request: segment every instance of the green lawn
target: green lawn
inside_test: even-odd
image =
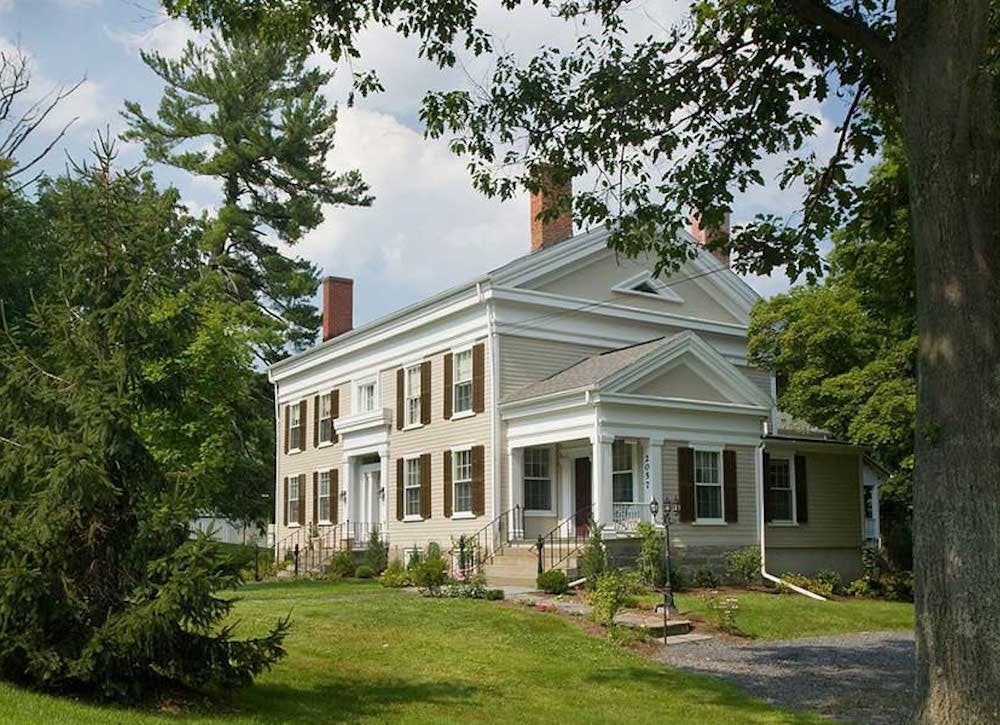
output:
[[[914,609],[913,604],[861,599],[818,601],[794,594],[743,593],[735,595],[739,602],[736,622],[743,634],[754,639],[773,640],[869,631],[882,631],[900,629],[912,629],[914,625]],[[682,613],[695,613],[708,619],[705,598],[694,594],[680,594],[675,597],[678,608]]]
[[[258,631],[289,611],[294,625],[286,643],[289,655],[253,687],[220,704],[216,710],[170,714],[117,710],[27,693],[0,684],[0,722],[131,723],[192,722],[256,723],[357,721],[428,722],[629,722],[794,723],[821,722],[818,718],[780,711],[754,700],[718,680],[680,673],[584,634],[578,626],[558,616],[484,601],[428,599],[382,588],[376,583],[300,583],[252,585],[242,590],[237,615],[242,633]]]

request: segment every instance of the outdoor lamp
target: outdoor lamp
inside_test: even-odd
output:
[[[649,509],[653,520],[655,521],[659,512],[659,504],[654,497],[649,504]]]

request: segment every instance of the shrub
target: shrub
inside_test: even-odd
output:
[[[613,626],[615,615],[624,607],[629,595],[626,582],[620,572],[615,570],[603,573],[598,577],[595,590],[591,600],[592,608],[592,615],[595,621],[607,627]]]
[[[349,552],[343,551],[339,551],[330,558],[328,573],[329,577],[333,579],[339,579],[353,576],[355,572],[355,565],[353,557]]]
[[[362,564],[357,567],[355,571],[355,577],[359,579],[369,579],[374,578],[375,572],[372,567],[366,564]]]
[[[740,602],[736,597],[726,596],[709,595],[704,597],[708,617],[718,628],[728,633],[736,635],[741,634],[737,621],[736,615],[740,608]]]
[[[484,594],[484,598],[488,601],[497,601],[505,599],[504,591],[501,589],[487,589]]]
[[[599,526],[592,518],[588,524],[591,534],[580,555],[579,562],[581,576],[587,580],[585,586],[588,591],[596,590],[598,578],[607,571],[607,553]]]
[[[889,563],[884,551],[876,547],[866,547],[862,552],[863,577],[852,582],[848,589],[848,593],[855,596],[868,596],[903,601],[913,601],[913,572],[893,570]]]
[[[696,571],[693,578],[693,583],[695,587],[702,588],[714,588],[719,586],[720,581],[718,576],[713,570],[706,566],[701,566]]]
[[[643,522],[638,525],[637,533],[641,540],[640,552],[637,561],[638,572],[648,587],[653,588],[662,587],[664,580],[663,551],[664,541],[664,534],[653,525]]]
[[[410,585],[411,581],[410,574],[399,560],[392,561],[381,575],[381,581],[384,586],[392,588],[402,588]]]
[[[608,638],[611,642],[617,645],[625,647],[646,641],[648,636],[645,630],[626,626],[613,625],[607,629]]]
[[[788,572],[783,574],[779,577],[789,584],[797,586],[824,597],[828,597],[833,595],[833,588],[828,582],[801,574]],[[779,585],[778,590],[782,593],[790,593],[792,589]]]
[[[556,569],[539,574],[536,581],[536,583],[539,589],[550,594],[562,594],[568,591],[569,587],[568,577],[564,571]]]
[[[412,582],[426,594],[432,596],[440,596],[441,588],[448,580],[448,564],[441,554],[440,548],[433,544],[428,547],[427,555],[411,570]]]
[[[484,599],[486,594],[486,582],[485,577],[481,574],[475,574],[462,581],[458,582],[452,582],[447,588],[445,592],[446,596],[458,598]]]
[[[386,569],[388,562],[388,548],[382,539],[377,529],[374,529],[370,534],[364,557],[365,564],[377,575],[382,573]]]
[[[844,593],[844,588],[841,575],[837,572],[833,570],[826,569],[815,572],[814,578],[828,587],[833,594],[839,595]]]
[[[726,580],[731,584],[747,586],[759,582],[761,565],[760,550],[758,546],[750,546],[744,548],[728,552],[723,556],[726,563]]]

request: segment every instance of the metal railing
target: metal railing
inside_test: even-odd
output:
[[[514,532],[523,532],[523,510],[519,504],[499,514],[492,520],[473,534],[460,536],[449,551],[455,563],[455,570],[464,576],[481,570],[484,565],[492,563],[513,540]]]
[[[535,544],[530,548],[537,553],[537,574],[560,567],[585,544],[590,535],[590,522],[592,514],[592,506],[588,505],[579,509],[570,516],[560,522],[551,530],[547,533],[539,536]]]
[[[283,564],[295,577],[304,574],[321,572],[335,553],[342,551],[356,551],[366,549],[373,534],[378,532],[382,546],[388,545],[385,528],[377,523],[347,521],[336,525],[321,526],[309,525],[298,527],[276,544],[275,553],[279,566]]]
[[[622,533],[634,533],[640,523],[652,523],[649,504],[641,502],[620,502],[612,504],[612,518],[615,531]]]

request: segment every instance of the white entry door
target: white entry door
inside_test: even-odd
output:
[[[364,530],[357,533],[359,537],[366,538],[372,526],[378,526],[381,521],[381,476],[380,463],[362,465],[359,471],[357,495],[355,499],[354,520],[363,526]]]

